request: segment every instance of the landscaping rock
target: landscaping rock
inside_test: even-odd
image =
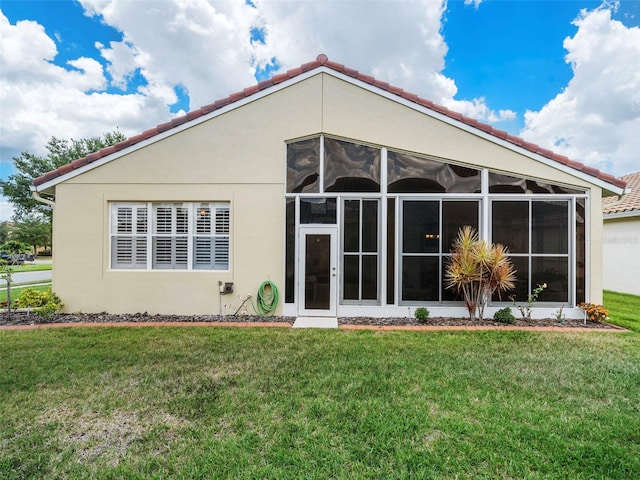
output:
[[[173,315],[150,315],[146,313],[124,314],[112,314],[104,313],[90,314],[86,313],[66,314],[56,314],[47,318],[39,316],[33,313],[21,312],[12,312],[11,317],[6,313],[0,313],[0,326],[73,323],[115,323],[132,322],[136,323],[155,322],[272,322],[292,323],[296,321],[294,317],[263,317],[255,315],[195,315],[191,316]],[[398,326],[493,326],[500,327],[506,325],[489,319],[481,321],[477,320],[473,321],[466,318],[432,317],[423,322],[419,322],[414,318],[403,318],[343,317],[338,319],[340,324],[347,325]],[[568,319],[561,322],[551,318],[527,320],[517,319],[513,326],[528,327],[570,327],[606,329],[618,328],[605,323],[589,322],[585,323],[581,320],[574,320]]]

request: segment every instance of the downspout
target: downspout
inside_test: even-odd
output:
[[[40,202],[48,205],[52,207],[52,210],[55,206],[55,202],[51,200],[42,197],[37,190],[36,191],[34,187],[30,187],[32,188],[32,195],[36,200]]]
[[[51,200],[42,197],[38,191],[36,190],[34,186],[31,187],[32,197],[35,199],[39,202],[49,205],[52,209],[52,211],[55,207],[55,202]],[[52,244],[53,242],[53,235],[52,237]]]

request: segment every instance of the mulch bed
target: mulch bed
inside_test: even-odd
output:
[[[23,325],[75,323],[118,323],[131,322],[135,323],[156,322],[223,322],[264,323],[269,322],[293,324],[295,317],[264,317],[248,315],[237,316],[233,315],[195,315],[191,316],[171,315],[150,315],[145,313],[127,314],[109,314],[105,313],[91,314],[57,314],[47,318],[24,312],[13,312],[10,318],[7,313],[0,313],[0,326],[14,326]],[[506,325],[492,320],[471,321],[467,318],[434,317],[421,324],[414,318],[382,318],[360,317],[346,317],[338,319],[340,325],[397,326],[478,326],[500,327]],[[511,326],[522,327],[548,327],[598,329],[617,329],[619,328],[608,324],[587,321],[586,325],[582,320],[567,319],[561,322],[551,318],[529,320],[519,319]]]

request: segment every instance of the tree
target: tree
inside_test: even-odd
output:
[[[10,236],[12,240],[15,240],[31,246],[33,250],[34,256],[37,252],[37,246],[50,246],[51,242],[51,233],[50,224],[45,220],[34,215],[25,216],[22,221],[17,222],[13,231]]]
[[[495,292],[500,293],[514,288],[515,276],[515,270],[509,258],[507,248],[500,244],[489,244],[483,240],[479,240],[477,232],[469,225],[461,228],[454,243],[451,257],[446,267],[445,276],[447,288],[453,289],[463,296],[466,305],[469,313],[470,320],[474,320],[477,310],[479,319],[483,320],[484,308]]]
[[[12,276],[13,270],[7,265],[0,265],[0,279],[5,280],[6,284],[7,292],[7,315],[10,320],[12,316],[11,309],[12,298],[11,297],[11,288],[13,281]]]
[[[14,206],[16,220],[21,220],[30,215],[40,215],[51,221],[51,207],[38,201],[33,198],[30,188],[34,179],[60,167],[76,159],[84,157],[102,148],[110,146],[127,139],[117,128],[115,131],[106,133],[101,137],[91,137],[78,140],[73,139],[67,140],[51,137],[45,147],[47,152],[46,156],[39,156],[26,151],[19,156],[13,158],[15,168],[17,173],[10,175],[6,181],[0,181],[0,189],[2,193]]]
[[[0,223],[0,244],[2,244],[8,241],[9,235],[9,227],[7,222],[5,221]]]
[[[29,245],[13,240],[11,240],[1,245],[0,246],[0,251],[8,253],[10,258],[6,259],[7,263],[12,264],[18,264],[20,261],[20,255],[28,252],[30,248]]]

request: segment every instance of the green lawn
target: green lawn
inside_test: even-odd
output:
[[[608,291],[604,290],[604,306],[609,309],[611,321],[611,323],[615,324],[634,331],[640,333],[640,296],[639,296]]]
[[[400,478],[542,478],[547,479],[640,478],[640,335],[635,333],[425,332],[336,331],[189,327],[185,328],[75,328],[0,332],[0,478],[244,478],[321,479]]]
[[[48,291],[52,288],[50,283],[47,285],[43,285],[29,286],[31,285],[23,286],[14,286],[11,288],[12,298],[14,300],[18,298],[23,290],[30,288],[39,291]],[[7,301],[7,292],[6,288],[0,289],[0,302]],[[5,287],[5,282],[0,280],[0,287]]]
[[[52,266],[51,262],[46,264],[25,264],[21,265],[11,266],[13,273],[27,272],[40,271],[45,271],[52,270]]]

